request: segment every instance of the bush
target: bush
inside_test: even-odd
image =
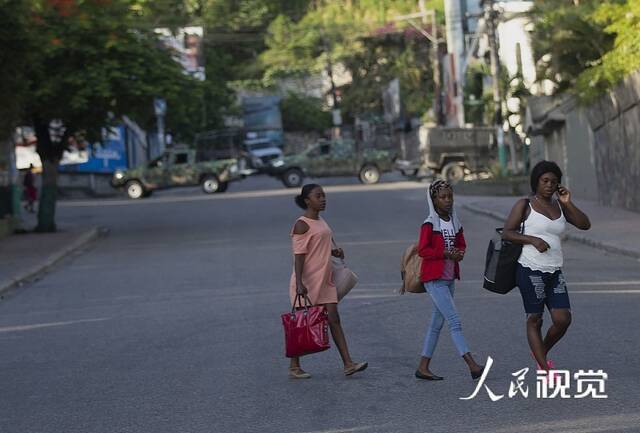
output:
[[[281,102],[281,107],[283,127],[285,131],[313,131],[322,132],[326,129],[332,127],[332,117],[330,112],[323,110],[323,104],[320,98],[311,97],[290,92]]]

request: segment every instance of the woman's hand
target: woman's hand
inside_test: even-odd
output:
[[[445,251],[445,258],[458,262],[463,260],[465,252],[466,251],[462,250],[456,248],[452,248]]]
[[[466,251],[455,248],[453,254],[453,260],[458,262],[463,260],[465,253],[465,252]]]
[[[530,243],[541,253],[543,253],[549,250],[550,248],[549,244],[547,242],[540,238],[534,237],[532,242]]]
[[[335,257],[342,259],[344,259],[344,253],[342,249],[340,249],[342,248],[332,249],[331,254],[334,258]]]
[[[297,286],[296,293],[296,294],[305,296],[308,294],[308,290],[305,285],[301,283]]]
[[[557,190],[558,198],[561,203],[565,205],[569,204],[571,200],[571,194],[569,190],[565,187],[561,185],[559,185]]]

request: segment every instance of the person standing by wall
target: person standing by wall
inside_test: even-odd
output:
[[[24,206],[25,210],[31,213],[35,213],[34,204],[37,199],[37,189],[35,185],[35,181],[33,171],[34,167],[31,163],[26,173],[23,180],[24,193],[23,194],[24,199],[26,202]]]

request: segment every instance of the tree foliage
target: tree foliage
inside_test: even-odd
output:
[[[431,105],[431,79],[428,41],[416,32],[406,31],[409,25],[405,22],[393,22],[394,17],[416,12],[417,4],[414,0],[391,1],[387,0],[367,0],[355,1],[343,0],[339,1],[319,1],[299,21],[282,14],[270,23],[266,40],[267,49],[260,56],[265,82],[269,83],[278,78],[318,74],[330,65],[342,64],[354,80],[341,90],[343,107],[350,116],[370,110],[382,110],[381,92],[391,79],[400,78],[405,107],[412,112],[420,113]],[[442,16],[443,4],[441,0],[426,1],[427,8],[435,8]]]
[[[20,118],[22,108],[27,98],[27,83],[21,74],[29,67],[33,47],[28,36],[28,22],[29,10],[26,0],[0,0],[0,44],[2,48],[0,52],[0,102],[0,142],[8,137],[15,127]]]
[[[284,98],[283,98],[280,105],[282,114],[283,128],[289,131],[313,131],[322,133],[332,125],[331,114],[323,109],[323,103],[322,99],[298,94],[291,92]]]
[[[535,57],[538,63],[539,79],[548,79],[557,84],[557,91],[572,90],[584,100],[590,100],[606,90],[611,88],[627,75],[640,68],[640,0],[583,0],[579,2],[566,0],[559,2],[537,1],[531,15],[535,28],[532,39]]]
[[[595,23],[604,27],[605,33],[610,37],[615,37],[613,47],[607,52],[594,64],[583,72],[578,78],[577,85],[581,96],[587,100],[591,100],[604,90],[612,88],[627,75],[640,69],[640,0],[629,0],[623,3],[603,3],[591,16]]]

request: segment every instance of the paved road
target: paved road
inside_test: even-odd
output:
[[[362,375],[344,378],[336,349],[304,359],[304,367],[314,375],[313,380],[297,382],[287,380],[279,315],[287,309],[287,287],[291,266],[288,232],[298,213],[292,202],[293,191],[263,189],[259,194],[241,193],[209,197],[190,190],[184,195],[161,193],[143,202],[113,201],[109,204],[87,201],[61,204],[60,219],[109,226],[112,234],[64,263],[43,279],[12,293],[0,305],[0,431],[4,433],[244,432],[637,432],[640,421],[638,386],[640,280],[636,261],[607,255],[581,245],[566,244],[566,274],[573,302],[574,324],[554,355],[557,366],[571,370],[602,369],[608,373],[607,399],[535,399],[535,378],[529,374],[530,396],[492,402],[484,391],[471,401],[459,400],[475,389],[447,334],[443,332],[432,369],[447,378],[440,383],[419,382],[412,378],[431,308],[425,295],[397,296],[399,258],[406,245],[415,239],[425,208],[423,187],[415,184],[389,184],[372,188],[355,185],[329,187],[327,218],[361,281],[341,307],[343,321],[354,358],[370,362],[370,368]],[[487,383],[494,392],[506,394],[513,371],[532,366],[524,336],[524,317],[518,294],[499,296],[483,292],[479,281],[487,239],[495,223],[490,219],[462,212],[469,248],[456,296],[467,339],[479,360],[491,355],[495,361]]]

